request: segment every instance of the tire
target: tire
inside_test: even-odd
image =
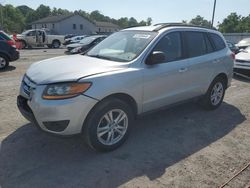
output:
[[[226,80],[220,77],[218,77],[214,79],[212,83],[211,83],[207,92],[203,98],[201,102],[203,103],[201,103],[206,110],[214,110],[218,108],[221,104],[223,101],[225,93],[226,85]]]
[[[53,46],[48,44],[47,47],[49,48],[53,48],[51,47]]]
[[[114,150],[123,144],[127,138],[132,124],[133,119],[133,115],[131,107],[126,103],[116,98],[112,98],[101,102],[91,111],[87,118],[83,128],[83,135],[88,146],[97,151],[105,152]],[[117,123],[117,120],[120,115],[120,123]]]
[[[60,45],[60,41],[56,40],[55,39],[52,43],[52,47],[55,48],[59,48],[61,44]]]
[[[9,60],[5,55],[1,54],[0,54],[0,70],[2,70],[8,67],[9,65]]]

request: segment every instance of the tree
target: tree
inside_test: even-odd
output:
[[[2,7],[1,6],[3,13],[3,26],[2,26],[5,31],[10,33],[13,32],[20,32],[24,29],[25,25],[25,20],[21,12],[17,9],[11,5],[6,5]]]
[[[241,15],[237,15],[237,13],[231,13],[227,18],[226,17],[220,25],[219,23],[219,30],[224,33],[235,33],[250,32],[250,15],[249,15],[246,17],[242,17]]]
[[[16,7],[22,14],[25,18],[29,12],[33,12],[34,10],[31,8],[25,5],[20,6]]]
[[[104,15],[99,12],[101,11],[96,10],[94,12],[93,10],[90,14],[90,18],[91,20],[100,21],[105,21],[106,20]]]
[[[146,25],[150,26],[152,23],[152,18],[150,17],[148,17],[146,23]]]
[[[133,27],[138,25],[138,24],[137,20],[133,17],[131,17],[128,21],[128,27]]]
[[[192,19],[189,23],[195,25],[207,27],[211,27],[211,22],[205,19],[199,15],[196,16],[196,17]]]
[[[122,28],[127,28],[128,26],[128,18],[127,17],[123,17],[117,20],[117,24]]]
[[[37,16],[35,16],[39,19],[46,17],[49,17],[47,16],[51,15],[51,11],[49,6],[44,6],[46,5],[41,4],[36,10],[35,12]]]
[[[51,10],[51,14],[52,16],[63,15],[70,14],[70,11],[69,11],[65,9],[58,8],[60,9],[58,9],[54,7],[52,11]]]
[[[238,32],[238,31],[237,27],[240,21],[241,17],[242,16],[238,16],[237,13],[231,13],[228,17],[223,20],[222,24],[219,25],[219,30],[224,33],[228,32],[235,33],[233,32]]]

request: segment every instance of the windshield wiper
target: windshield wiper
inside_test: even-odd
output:
[[[93,57],[101,59],[111,60],[113,59],[105,56],[95,55],[88,55],[86,56]]]

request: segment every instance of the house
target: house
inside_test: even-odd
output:
[[[52,16],[46,17],[31,23],[32,29],[40,29],[45,28],[51,31],[51,33],[63,35],[69,34],[84,35],[99,34],[109,34],[115,32],[119,30],[119,26],[116,25],[108,22],[93,22],[79,15],[75,14],[67,14],[69,15],[64,15]]]
[[[83,17],[79,15],[71,14],[67,15],[51,16],[50,16],[36,21],[31,23],[32,27],[32,29],[39,29],[46,28],[52,32],[53,33],[62,35],[71,34],[77,34],[81,35],[86,34],[86,35],[93,34],[96,32],[96,28],[95,24]]]
[[[119,31],[120,29],[120,27],[119,26],[109,22],[100,22],[96,21],[95,23],[96,27],[96,32],[100,34],[107,34]]]

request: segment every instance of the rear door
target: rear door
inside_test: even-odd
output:
[[[207,86],[210,81],[211,74],[212,75],[213,75],[215,59],[212,54],[214,50],[212,45],[208,37],[206,32],[192,31],[185,31],[187,32],[183,32],[184,40],[184,44],[186,60],[187,65],[188,65],[186,73],[184,78],[186,81],[186,94],[188,98],[196,97],[205,93],[207,89]]]

